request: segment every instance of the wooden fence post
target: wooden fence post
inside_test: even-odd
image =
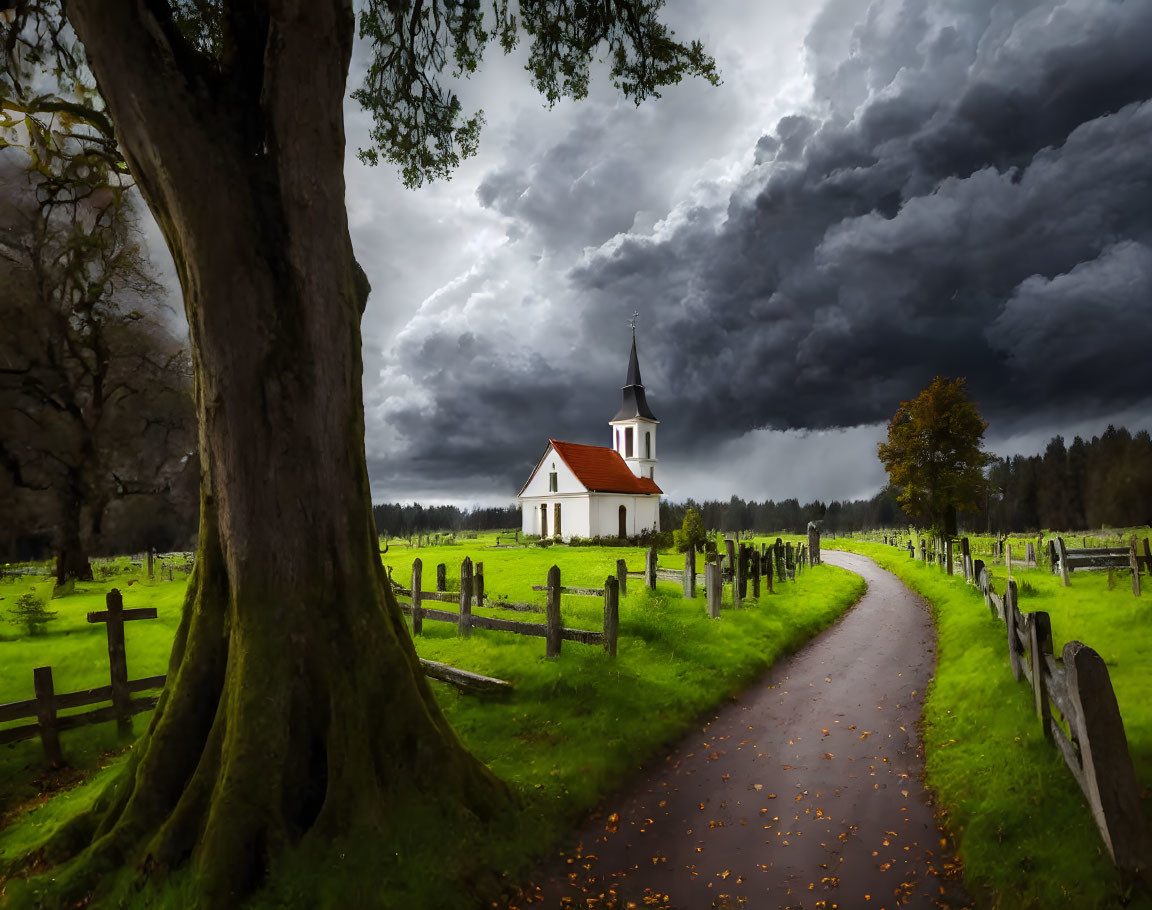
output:
[[[436,592],[446,592],[446,566],[443,562],[437,565],[436,573]]]
[[[154,578],[154,551],[150,546],[147,552],[147,573],[150,580]]]
[[[1030,651],[1035,710],[1040,720],[1045,738],[1050,744],[1053,740],[1050,725],[1051,712],[1048,695],[1047,676],[1048,672],[1046,657],[1053,654],[1053,648],[1050,617],[1047,612],[1038,611],[1031,614],[1030,633]]]
[[[470,638],[472,626],[471,622],[472,576],[472,564],[469,557],[465,557],[461,564],[460,577],[459,609],[458,630],[460,635],[464,638]]]
[[[922,537],[920,540],[920,549],[921,561],[926,565],[928,560],[927,553],[927,548],[926,539]]]
[[[774,594],[773,579],[772,551],[765,546],[761,561],[761,569],[768,594]]]
[[[37,720],[41,740],[49,765],[56,766],[63,764],[63,759],[56,722],[56,707],[51,667],[34,668],[34,690],[37,703]]]
[[[786,568],[784,560],[784,549],[782,540],[778,537],[774,546],[774,555],[776,575],[779,582],[786,582]]]
[[[608,576],[605,581],[604,592],[604,620],[603,627],[605,638],[605,649],[610,657],[616,657],[617,652],[619,621],[619,595],[618,584],[615,578]]]
[[[1056,543],[1062,581],[1065,586],[1070,586],[1069,571],[1067,554],[1067,550],[1062,537],[1057,537]]]
[[[548,572],[547,581],[546,630],[546,658],[558,657],[561,653],[562,633],[560,604],[561,598],[561,575],[559,567],[555,565]]]
[[[753,545],[750,551],[750,555],[752,583],[752,597],[759,600],[761,593],[761,561],[759,553]]]
[[[616,563],[616,577],[620,596],[626,596],[627,592],[627,568],[625,559],[618,559]]]
[[[720,614],[721,594],[722,589],[721,582],[721,571],[719,559],[718,554],[716,561],[705,561],[705,586],[707,610],[709,618],[718,618]]]
[[[476,607],[482,607],[484,598],[484,581],[483,562],[476,562],[473,568],[473,593]]]
[[[124,630],[122,593],[114,587],[106,594],[106,607],[108,614],[106,625],[113,707],[117,716],[118,728],[121,733],[131,733],[131,725],[129,709],[130,694],[128,688],[128,682]]]
[[[788,578],[795,581],[795,566],[794,553],[791,542],[785,543],[785,562]]]
[[[742,543],[737,551],[735,559],[732,563],[732,604],[733,608],[738,609],[742,607],[744,588],[743,566],[744,546]]]
[[[1017,634],[1018,620],[1020,616],[1017,607],[1017,588],[1015,580],[1009,579],[1007,583],[1007,588],[1004,598],[1004,611],[1008,637],[1010,666],[1014,679],[1019,682],[1022,674],[1019,642]]]
[[[648,589],[654,590],[656,586],[657,550],[653,547],[648,549],[646,553],[645,570],[645,584]]]
[[[1138,557],[1136,547],[1136,538],[1134,534],[1131,538],[1129,549],[1129,560],[1132,573],[1132,585],[1133,595],[1137,597],[1141,596],[1141,588]]]
[[[411,596],[412,612],[411,616],[412,632],[414,636],[422,635],[422,628],[423,610],[421,606],[422,562],[420,558],[415,558],[412,565]]]
[[[951,537],[947,537],[945,544],[945,552],[946,574],[950,576],[954,574],[953,561],[953,542]]]
[[[970,546],[969,538],[964,536],[961,540],[961,560],[964,577],[966,581],[971,581]]]
[[[730,575],[734,580],[736,572],[735,564],[736,560],[736,553],[733,539],[725,538],[725,549],[728,560],[728,567]]]
[[[696,595],[696,570],[695,547],[690,543],[685,553],[685,561],[684,576],[682,585],[684,598],[695,599]]]
[[[1148,875],[1148,857],[1152,855],[1152,841],[1142,815],[1138,785],[1121,717],[1105,663],[1098,653],[1080,642],[1072,641],[1064,645],[1063,656],[1068,692],[1077,716],[1083,781],[1088,801],[1104,841],[1117,867],[1127,872]]]

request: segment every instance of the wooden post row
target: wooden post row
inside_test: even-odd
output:
[[[645,586],[654,591],[656,584],[657,553],[655,548],[649,548],[646,553],[645,570]]]

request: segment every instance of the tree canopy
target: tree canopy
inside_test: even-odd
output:
[[[657,19],[663,0],[522,0],[515,10],[500,0],[366,0],[357,13],[351,0],[284,0],[270,5],[201,0],[39,0],[5,10],[0,64],[0,108],[6,112],[9,142],[79,151],[78,167],[126,168],[153,213],[176,264],[190,333],[201,463],[200,539],[164,690],[146,733],[106,795],[22,862],[53,870],[38,879],[42,901],[69,906],[101,901],[166,902],[156,892],[177,887],[180,903],[235,907],[263,888],[278,903],[413,907],[407,887],[433,869],[462,870],[441,882],[435,906],[480,904],[465,876],[478,846],[492,843],[517,815],[511,793],[456,739],[424,678],[412,640],[380,562],[364,448],[361,318],[370,288],[352,250],[345,200],[343,103],[356,30],[370,45],[367,78],[355,94],[376,122],[364,159],[393,161],[409,186],[444,175],[476,146],[481,115],[467,115],[442,78],[474,72],[489,41],[509,50],[520,33],[529,36],[529,76],[549,101],[586,93],[592,59],[605,50],[614,83],[637,102],[689,74],[717,82],[714,64],[697,43],[683,44]]]
[[[957,510],[976,511],[982,506],[986,482],[983,471],[990,459],[982,449],[982,441],[987,425],[968,396],[965,379],[950,380],[938,375],[915,399],[902,402],[889,424],[887,442],[879,444],[878,455],[888,473],[891,484],[899,490],[898,499],[908,514],[941,533],[955,535]]]

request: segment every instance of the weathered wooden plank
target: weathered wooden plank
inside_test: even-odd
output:
[[[133,608],[132,609],[120,610],[117,614],[121,620],[126,621],[158,618],[156,608]],[[112,611],[87,612],[87,622],[92,623],[107,622],[112,615]]]
[[[1070,741],[1060,726],[1054,718],[1049,718],[1047,731],[1048,737],[1057,746],[1063,757],[1067,766],[1083,791],[1085,785],[1084,774],[1081,766],[1079,752],[1074,743]]]
[[[657,580],[661,580],[673,582],[682,583],[684,578],[683,570],[678,570],[658,567],[656,571],[656,576]]]
[[[604,589],[581,587],[560,586],[560,594],[567,595],[604,597]],[[549,591],[548,585],[533,585],[531,590],[538,591]],[[679,573],[673,573],[675,576],[675,580],[679,581]],[[660,570],[663,571],[672,571],[670,570]]]
[[[156,676],[148,677],[128,681],[128,688],[130,692],[143,691],[154,688],[162,688],[166,683],[166,674]]]
[[[123,709],[122,713],[117,710],[116,706],[111,706],[80,714],[57,718],[57,730],[64,731],[93,724],[106,722],[119,719],[125,715],[130,715],[153,709],[159,701],[159,696],[130,699]]]
[[[0,722],[6,722],[36,716],[36,698],[27,700],[0,705]]]
[[[460,573],[459,601],[458,616],[458,634],[465,639],[469,638],[471,633],[472,563],[470,557],[465,557],[461,564]]]
[[[685,566],[681,580],[683,596],[688,599],[696,599],[697,580],[696,569],[696,552],[694,546],[689,545],[685,553]]]
[[[513,691],[513,685],[506,681],[470,672],[441,663],[420,658],[421,667],[426,676],[451,684],[464,691],[479,694],[503,694]]]
[[[449,622],[456,624],[459,622],[459,614],[455,612],[436,609],[430,609],[421,607],[422,618],[426,620]],[[412,608],[409,604],[400,603],[399,605],[402,611],[406,614],[411,614]]]
[[[618,559],[616,562],[616,577],[619,588],[619,596],[624,597],[627,593],[627,579],[629,574],[627,570],[625,559]]]
[[[588,645],[603,645],[606,641],[604,631],[586,630],[567,628],[561,628],[561,636],[563,640]]]
[[[109,685],[70,693],[61,694],[56,696],[56,705],[58,710],[85,706],[111,700],[113,688]]]
[[[493,601],[489,600],[484,606],[487,609],[502,609],[523,612],[543,613],[545,608],[540,604],[521,602]]]
[[[1049,684],[1046,657],[1053,653],[1050,615],[1043,611],[1037,611],[1032,614],[1029,626],[1030,638],[1031,679],[1034,695],[1034,708],[1040,720],[1045,737],[1051,741],[1051,736],[1048,723],[1051,717],[1048,693]]]
[[[431,601],[457,604],[460,596],[458,592],[432,591],[421,591],[421,601]]]
[[[479,615],[473,615],[472,624],[474,628],[488,629],[538,637],[547,637],[547,626],[543,623],[536,623],[514,620],[509,620]]]
[[[1140,802],[1140,792],[1121,717],[1106,665],[1098,653],[1080,642],[1072,641],[1064,645],[1063,654],[1069,696],[1076,708],[1079,722],[1077,728],[1081,762],[1084,774],[1083,788],[1103,839],[1118,869],[1130,873],[1147,874],[1148,858],[1152,856],[1152,837],[1143,818]]]

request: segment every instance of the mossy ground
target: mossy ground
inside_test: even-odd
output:
[[[726,609],[719,622],[706,618],[703,597],[684,599],[677,584],[661,581],[652,593],[634,579],[621,603],[619,657],[610,660],[602,649],[566,642],[559,660],[544,660],[544,640],[478,629],[462,641],[451,624],[426,622],[417,649],[421,656],[514,682],[515,694],[495,701],[464,695],[441,683],[432,683],[442,708],[466,745],[517,793],[523,807],[515,822],[479,848],[470,862],[446,868],[428,859],[437,855],[436,828],[412,806],[408,842],[389,845],[389,856],[370,844],[317,845],[304,842],[274,873],[256,905],[297,906],[323,877],[327,904],[421,907],[469,906],[468,898],[499,885],[498,869],[513,879],[558,840],[578,817],[616,787],[703,712],[728,697],[839,616],[864,590],[860,578],[830,567],[816,567],[741,610]],[[484,562],[488,597],[544,603],[544,595],[530,586],[543,583],[549,566],[559,564],[565,585],[600,586],[622,556],[632,570],[642,568],[643,550],[607,548],[490,549],[492,536],[445,546],[409,550],[393,546],[383,558],[401,584],[408,585],[413,557],[423,559],[425,589],[434,585],[436,563],[445,562],[457,584],[462,557]],[[0,788],[10,808],[23,807],[0,833],[0,863],[25,853],[55,827],[88,806],[123,758],[105,760],[111,767],[97,772],[101,753],[120,746],[110,723],[64,734],[64,752],[80,773],[94,772],[88,782],[43,802],[33,781],[42,776],[39,743],[33,740],[0,749]],[[80,585],[81,592],[59,601],[61,617],[50,634],[32,639],[15,633],[0,644],[0,702],[31,697],[31,668],[48,664],[59,669],[58,692],[104,684],[108,666],[102,628],[84,623],[84,612],[101,608],[103,592],[111,584]],[[126,585],[127,575],[119,583],[127,606],[157,605],[161,619],[130,624],[126,635],[131,677],[164,672],[183,597],[184,581]],[[565,597],[561,606],[565,625],[596,629],[603,623],[599,598]],[[124,890],[128,904],[179,907],[188,884],[175,875],[167,886],[136,897]],[[404,895],[385,892],[379,883],[392,879],[387,867],[403,868]],[[680,568],[684,557],[669,553],[660,564]],[[531,614],[495,614],[523,620]]]
[[[924,727],[927,783],[937,794],[949,828],[956,834],[970,892],[988,907],[1152,908],[1152,895],[1126,885],[1111,865],[1084,798],[1058,752],[1044,741],[1027,682],[1015,683],[1009,670],[1006,626],[992,616],[975,588],[888,545],[842,539],[827,544],[865,554],[896,574],[931,603],[939,631],[937,672],[925,704]],[[1132,597],[1129,577],[1118,578],[1110,589],[1106,572],[1075,572],[1069,589],[1045,569],[1016,570],[1021,611],[1045,610],[1051,617],[1056,654],[1067,640],[1079,639],[1098,651],[1107,661],[1141,788],[1152,787],[1152,655],[1148,650],[1150,602]],[[1007,576],[1004,565],[989,566],[995,589],[1003,592]],[[1145,816],[1152,821],[1152,805],[1145,790]]]

